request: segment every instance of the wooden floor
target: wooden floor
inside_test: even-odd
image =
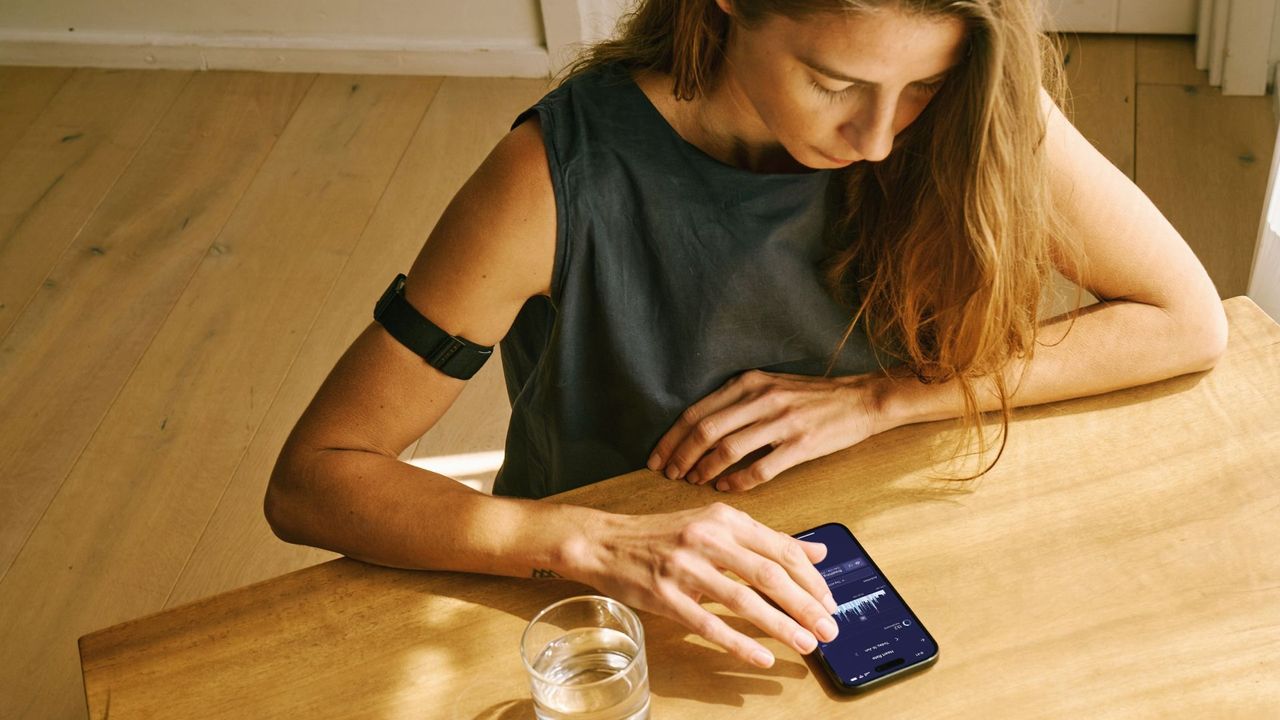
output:
[[[393,274],[407,268],[449,199],[517,115],[546,91],[539,80],[151,71],[0,67],[0,718],[78,718],[86,715],[75,639],[87,632],[329,559],[330,553],[287,545],[271,536],[260,505],[269,471],[288,431],[340,354],[369,321],[373,304]],[[1223,98],[1193,66],[1190,38],[1084,36],[1068,39],[1077,126],[1151,197],[1199,253],[1225,297],[1244,293],[1275,132],[1268,98]],[[489,363],[438,427],[405,452],[404,459],[440,468],[482,487],[492,481],[507,415],[499,363]]]

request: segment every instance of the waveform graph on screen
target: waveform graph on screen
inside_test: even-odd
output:
[[[886,594],[884,588],[871,593],[854,598],[837,606],[835,616],[841,620],[846,621],[867,619],[868,615],[879,612],[878,606],[880,601]]]

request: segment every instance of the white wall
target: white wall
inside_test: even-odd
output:
[[[1043,3],[1045,15],[1043,28],[1050,31],[1075,32],[1193,34],[1196,30],[1196,11],[1199,0],[1037,0]],[[578,4],[589,20],[589,24],[598,30],[612,29],[612,23],[635,0],[578,0]]]
[[[605,36],[632,0],[212,0],[200,3],[183,0],[0,0],[0,64],[124,67],[515,76],[543,76],[570,56],[575,43]],[[1134,32],[1195,33],[1195,0],[1047,0],[1046,29],[1079,32]]]
[[[216,0],[201,3],[177,0],[0,0],[0,64],[92,65],[122,67],[219,68],[408,73],[477,74],[538,76],[548,71],[540,0]]]
[[[1068,32],[1191,34],[1196,33],[1198,0],[1046,0],[1046,30]]]
[[[132,34],[187,34],[212,37],[240,36],[327,37],[334,39],[405,38],[417,41],[427,39],[498,47],[540,45],[543,38],[538,0],[215,0],[203,3],[164,0],[5,0],[0,3],[0,29],[70,33],[69,27],[80,33],[106,32]]]

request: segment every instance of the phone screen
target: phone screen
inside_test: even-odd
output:
[[[922,666],[936,659],[938,648],[936,642],[845,526],[838,523],[832,523],[795,535],[799,539],[822,543],[828,548],[827,556],[816,565],[831,591],[838,607],[834,615],[839,631],[838,636],[830,643],[819,642],[816,651],[836,681],[847,689],[856,690],[916,666]]]

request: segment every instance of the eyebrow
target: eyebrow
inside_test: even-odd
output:
[[[875,87],[877,87],[881,84],[854,77],[849,76],[826,67],[817,62],[803,57],[799,57],[800,62],[820,73],[834,79],[846,82],[859,83]],[[959,62],[943,71],[927,78],[915,81],[916,82],[928,83],[942,78],[948,74],[959,65]]]

